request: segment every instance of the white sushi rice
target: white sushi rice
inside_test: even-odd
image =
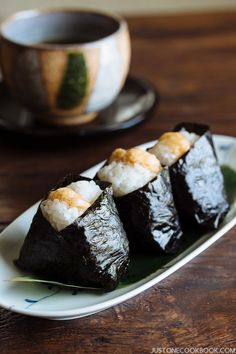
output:
[[[78,208],[74,207],[69,208],[66,202],[60,201],[57,199],[53,200],[46,200],[41,203],[41,209],[44,216],[50,223],[55,230],[60,231],[75,221],[81,214],[83,213],[78,210]]]
[[[113,192],[116,197],[125,195],[137,189],[142,187],[156,176],[156,174],[148,169],[137,163],[133,165],[120,162],[114,161],[109,164],[101,168],[99,172],[98,171],[98,176],[100,180],[105,181],[112,183]]]
[[[194,133],[192,133],[188,132],[185,128],[183,128],[178,132],[182,134],[181,135],[187,139],[191,145],[191,146],[194,145],[197,140],[198,140],[200,136]]]
[[[153,154],[158,158],[162,165],[167,166],[171,166],[180,157],[175,154],[174,154],[169,147],[169,146],[157,141],[157,143],[148,151]],[[190,144],[192,147],[199,138],[199,135],[192,133],[188,132],[186,129],[182,128],[179,132]]]
[[[154,147],[149,150],[149,152],[155,155],[159,160],[163,166],[169,166],[173,164],[176,160],[176,155],[173,153],[171,151],[168,146],[161,143],[157,144],[159,143],[157,142]]]
[[[75,207],[69,207],[67,203],[63,201],[56,199],[52,200],[46,199],[41,204],[41,209],[44,217],[49,221],[53,228],[59,231],[63,230],[66,227],[71,224],[79,217],[83,214],[85,210],[82,211]],[[66,187],[73,189],[77,193],[81,195],[83,199],[91,204],[93,204],[97,198],[101,195],[102,191],[98,185],[93,181],[77,181],[79,182],[74,182]]]
[[[67,186],[69,188],[70,188],[77,193],[79,193],[83,198],[85,200],[91,204],[99,197],[102,192],[102,191],[98,185],[93,181],[90,181],[90,182],[82,180],[83,181],[80,181],[74,182]]]

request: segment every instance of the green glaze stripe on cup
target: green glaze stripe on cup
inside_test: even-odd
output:
[[[23,105],[35,113],[38,119],[46,121],[51,124],[76,124],[85,122],[95,117],[97,112],[111,104],[120,92],[128,72],[130,60],[130,43],[129,34],[126,22],[118,16],[108,14],[95,11],[80,10],[76,9],[72,10],[58,9],[60,10],[34,10],[17,13],[4,21],[1,26],[1,64],[4,79],[12,95]]]
[[[68,56],[64,77],[58,94],[57,101],[57,107],[64,109],[69,109],[74,107],[78,105],[85,98],[86,94],[88,79],[86,64],[83,53],[69,53]]]

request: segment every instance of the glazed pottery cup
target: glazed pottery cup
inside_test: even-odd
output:
[[[95,11],[64,9],[58,10],[33,10],[20,12],[8,18],[2,23],[0,32],[1,38],[1,50],[0,54],[2,74],[12,96],[16,98],[20,103],[35,114],[37,119],[56,125],[84,123],[96,117],[97,112],[110,105],[118,95],[124,83],[128,72],[130,60],[130,41],[127,23],[119,16]]]

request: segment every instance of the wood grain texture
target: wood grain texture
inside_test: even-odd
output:
[[[70,171],[82,171],[103,159],[116,147],[130,147],[155,138],[164,131],[170,129],[178,122],[185,120],[209,123],[214,133],[236,136],[236,13],[198,15],[129,18],[133,50],[132,73],[142,76],[154,83],[161,94],[160,108],[151,120],[131,131],[109,136],[103,139],[86,139],[73,144],[60,142],[50,147],[23,145],[0,137],[0,229],[2,229],[17,216],[36,201],[62,176]],[[236,339],[235,317],[236,311],[236,282],[235,278],[236,260],[236,227],[213,246],[179,271],[153,288],[123,304],[87,318],[64,322],[55,322],[22,316],[0,309],[0,354],[25,353],[146,353],[150,353],[153,347],[236,347]]]
[[[143,14],[150,14],[177,13],[197,11],[207,11],[232,10],[236,8],[234,0],[157,0],[149,0],[144,3],[143,0],[121,0],[117,1],[103,0],[99,0],[99,9],[105,11],[114,11],[132,15]],[[13,1],[5,2],[0,11],[2,17],[23,9],[40,8],[48,7],[48,0],[41,0],[40,2],[36,0],[19,0]],[[70,0],[68,4],[68,0],[55,0],[51,6],[69,7],[85,7],[89,9],[93,9],[98,7],[98,0],[90,0],[86,3],[82,0]]]

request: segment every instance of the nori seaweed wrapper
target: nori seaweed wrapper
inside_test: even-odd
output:
[[[180,123],[173,129],[178,132],[182,128],[199,135],[200,137],[186,154],[185,154],[175,163],[169,167],[170,175],[175,203],[180,216],[181,224],[185,227],[194,224],[204,228],[213,229],[217,228],[230,208],[226,196],[224,186],[224,180],[217,158],[211,134],[208,126],[194,123]]]
[[[142,251],[154,253],[173,253],[177,251],[181,243],[182,231],[180,226],[177,212],[174,203],[168,169],[164,168],[155,178],[142,187],[130,193],[120,197],[116,197],[115,200],[119,214],[123,223],[129,239],[131,248],[135,251]]]
[[[129,246],[127,237],[120,219],[114,202],[112,188],[110,184],[105,182],[95,181],[103,191],[99,198],[77,219],[70,225],[60,231],[55,230],[43,215],[40,206],[39,207],[34,217],[29,231],[20,252],[19,259],[15,262],[18,267],[35,274],[45,279],[57,281],[70,284],[97,287],[109,291],[114,289],[118,284],[119,280],[126,272],[129,262]],[[77,175],[67,175],[53,190],[66,186],[73,182],[90,179]]]

